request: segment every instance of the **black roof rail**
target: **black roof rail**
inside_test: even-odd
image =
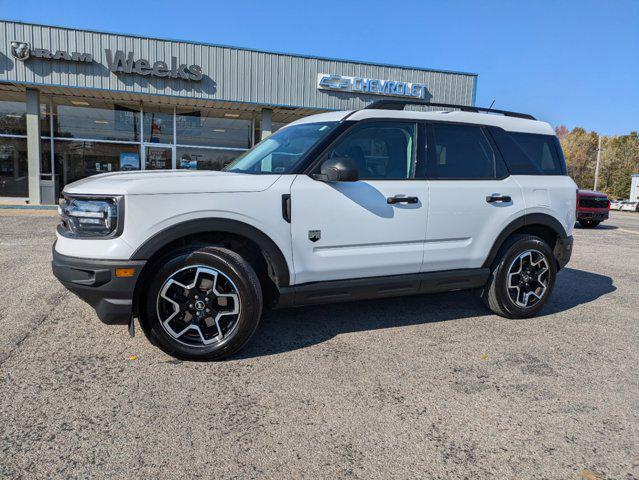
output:
[[[536,118],[529,114],[501,110],[474,106],[439,103],[424,102],[417,100],[379,100],[371,103],[363,108],[368,109],[399,110],[403,110],[406,105],[416,105],[449,108],[455,108],[467,112],[472,112],[476,113],[483,112],[501,114],[505,116],[514,117],[532,120],[536,120]]]

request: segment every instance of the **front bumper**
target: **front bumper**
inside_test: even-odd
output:
[[[609,218],[609,211],[608,210],[604,211],[577,211],[577,220],[590,220],[597,221],[601,222]]]
[[[553,252],[558,264],[558,268],[560,269],[566,266],[569,261],[571,257],[573,246],[574,241],[572,236],[569,236],[565,238],[558,238]]]
[[[66,256],[56,252],[54,243],[53,250],[52,270],[57,279],[68,289],[94,308],[101,321],[108,324],[127,324],[133,314],[133,303],[135,287],[139,276],[146,261],[119,260],[98,260]],[[129,277],[116,277],[115,268],[131,268],[136,269],[134,275]]]

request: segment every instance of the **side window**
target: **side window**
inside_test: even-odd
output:
[[[563,158],[558,153],[557,146],[558,140],[552,135],[548,135],[510,132],[494,127],[490,129],[496,142],[503,155],[511,173],[515,175],[563,175],[565,171]]]
[[[427,125],[428,133],[428,147],[426,173],[428,179],[470,179],[495,178],[495,154],[488,139],[481,127],[468,125],[442,124],[431,124]]]
[[[379,122],[375,121],[360,124],[355,126],[328,151],[326,158],[347,157],[355,161],[358,166],[360,180],[370,180],[409,179],[414,178],[415,160],[415,153],[416,125],[412,123],[387,121]]]

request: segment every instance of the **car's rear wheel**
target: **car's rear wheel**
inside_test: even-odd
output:
[[[170,354],[181,358],[203,360],[221,359],[240,350],[252,336],[259,322],[262,308],[262,294],[258,277],[249,263],[235,252],[223,248],[209,247],[191,251],[177,252],[160,263],[145,294],[141,317],[146,330],[163,350]]]
[[[579,220],[580,225],[585,228],[594,228],[598,226],[600,222],[601,221],[587,220]]]
[[[498,315],[510,318],[528,318],[538,313],[546,302],[554,286],[557,270],[556,262],[552,251],[546,242],[540,238],[532,235],[513,235],[502,248],[496,262],[493,266],[490,277],[482,296],[487,306]]]

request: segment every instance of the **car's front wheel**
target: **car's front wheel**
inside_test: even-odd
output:
[[[557,270],[556,262],[552,251],[546,242],[540,238],[532,235],[513,235],[502,248],[499,256],[492,268],[491,275],[483,293],[483,298],[487,306],[498,315],[510,318],[528,318],[538,313],[546,302],[554,286]]]
[[[258,325],[262,308],[262,294],[258,277],[249,262],[231,250],[215,247],[208,247],[192,251],[177,252],[160,262],[145,293],[141,317],[145,330],[162,349],[170,354],[181,358],[203,360],[216,360],[230,355],[241,349],[251,337]]]

